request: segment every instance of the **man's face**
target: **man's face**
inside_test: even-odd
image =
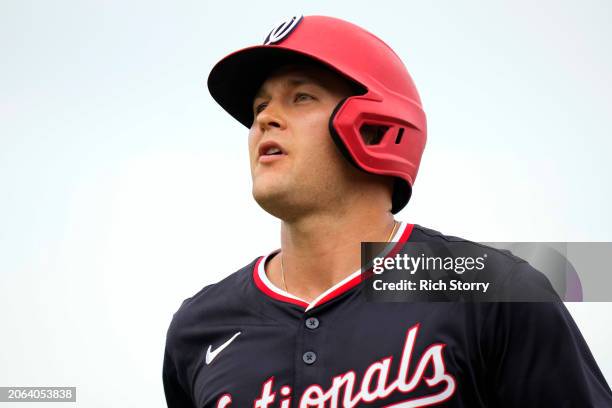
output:
[[[253,196],[262,208],[279,218],[288,219],[325,206],[337,205],[350,196],[350,190],[358,188],[357,182],[368,175],[355,169],[341,155],[330,136],[328,122],[333,110],[342,99],[354,93],[345,79],[330,71],[316,66],[294,66],[282,67],[267,78],[260,88],[253,102],[254,121],[249,132],[249,148],[251,171],[253,182]]]

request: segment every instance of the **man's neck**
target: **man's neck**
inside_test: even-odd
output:
[[[354,212],[349,215],[340,217],[335,214],[318,214],[292,222],[283,221],[281,225],[281,253],[274,258],[282,257],[282,271],[279,259],[271,265],[278,272],[270,277],[280,287],[300,298],[309,302],[316,297],[360,268],[360,242],[383,242],[387,240],[394,226],[393,215],[387,212],[368,214]],[[284,271],[284,280],[281,278]]]

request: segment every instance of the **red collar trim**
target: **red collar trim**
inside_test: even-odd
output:
[[[306,302],[296,297],[291,297],[284,295],[288,292],[281,291],[271,284],[265,275],[264,265],[266,259],[277,252],[278,250],[266,256],[263,256],[258,259],[253,270],[253,276],[256,286],[264,293],[268,296],[274,299],[298,305],[305,309],[310,305]],[[264,277],[267,281],[265,284],[260,275],[259,270],[264,270]]]
[[[253,269],[253,278],[256,285],[264,294],[274,299],[297,305],[308,311],[335,298],[361,283],[361,270],[356,271],[340,282],[330,288],[309,303],[278,288],[269,281],[265,272],[265,261],[270,257],[281,250],[277,249],[266,256],[263,256],[258,259]],[[388,253],[391,255],[399,250],[400,244],[407,242],[413,230],[414,224],[410,224],[402,223],[399,230],[394,238],[397,243]]]

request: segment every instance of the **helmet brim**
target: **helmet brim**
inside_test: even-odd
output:
[[[345,77],[346,75],[314,56],[278,46],[253,46],[235,52],[222,59],[212,68],[207,81],[209,91],[218,104],[233,117],[249,129],[253,121],[253,109],[252,105],[254,97],[262,84],[271,73],[284,65],[316,63],[321,64]],[[355,81],[347,77],[351,82]]]

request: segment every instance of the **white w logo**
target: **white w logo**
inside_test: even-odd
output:
[[[292,32],[299,23],[302,20],[303,16],[294,16],[289,19],[283,21],[277,24],[270,32],[267,36],[264,42],[264,45],[274,44],[280,41]]]

